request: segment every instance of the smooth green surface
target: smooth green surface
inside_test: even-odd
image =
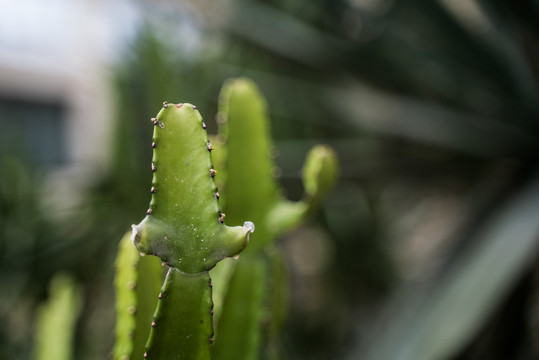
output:
[[[269,157],[272,148],[266,104],[256,85],[252,81],[245,79],[233,79],[226,82],[223,86],[220,97],[219,122],[219,133],[226,142],[226,177],[225,181],[226,199],[225,207],[228,219],[233,223],[245,221],[245,215],[249,213],[249,220],[257,225],[256,234],[252,236],[247,252],[255,252],[260,249],[272,239],[271,231],[266,225],[267,211],[278,201],[277,185],[272,174],[272,170],[274,166],[273,160]]]
[[[144,357],[148,359],[187,360],[201,360],[210,359],[210,346],[213,334],[212,314],[211,281],[207,272],[196,274],[185,274],[174,268],[170,268],[161,291],[153,321],[150,335]]]
[[[54,276],[50,283],[49,292],[49,298],[46,303],[40,306],[38,310],[36,330],[36,347],[34,350],[34,359],[39,360],[71,360],[73,357],[73,343],[76,321],[80,310],[81,300],[79,292],[74,280],[70,276],[61,273]]]
[[[164,270],[158,257],[154,256],[139,256],[139,260],[137,270],[138,276],[135,288],[136,298],[137,302],[135,315],[136,323],[136,328],[133,340],[134,344],[133,347],[132,358],[137,359],[141,358],[144,352],[146,343],[151,329],[150,325],[157,305],[159,291],[163,283],[164,275]],[[134,248],[133,243],[129,244]]]
[[[305,197],[311,208],[316,208],[324,197],[335,184],[339,172],[338,165],[337,156],[334,150],[328,146],[324,145],[317,145],[311,149],[307,155],[302,172],[304,188],[305,188]]]
[[[170,265],[186,273],[197,273],[209,270],[224,258],[236,255],[247,246],[249,230],[243,227],[228,227],[220,222],[220,210],[216,195],[217,189],[214,181],[210,174],[212,164],[207,133],[203,128],[203,119],[192,104],[169,104],[159,112],[154,130],[153,143],[154,148],[152,165],[154,172],[152,187],[156,190],[152,195],[147,217],[138,225],[133,226],[133,241],[140,250],[148,254],[154,254]]]
[[[230,279],[233,273],[238,260],[234,258],[227,258],[217,264],[215,268],[210,271],[210,276],[212,280],[213,288],[212,294],[214,306],[214,325],[218,326],[219,320],[222,313],[224,300],[229,289],[229,285]]]
[[[288,278],[287,270],[283,253],[275,247],[271,247],[266,252],[268,267],[268,273],[266,286],[268,295],[267,300],[267,307],[272,320],[268,322],[266,333],[266,339],[263,345],[265,350],[266,359],[271,360],[278,360],[283,358],[280,334],[286,316],[288,305]]]
[[[224,304],[224,311],[220,316],[218,328],[222,330],[216,333],[216,340],[212,354],[214,360],[233,360],[237,359],[248,360],[255,360],[260,358],[260,350],[262,338],[261,329],[263,317],[266,311],[263,303],[265,296],[267,276],[267,265],[263,258],[250,256],[237,262],[229,284],[229,291]]]

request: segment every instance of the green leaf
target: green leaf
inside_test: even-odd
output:
[[[477,332],[519,279],[523,272],[535,262],[539,241],[539,223],[536,218],[539,211],[539,177],[536,176],[532,183],[522,190],[510,201],[499,209],[486,221],[469,242],[472,246],[466,249],[445,273],[435,283],[419,294],[416,288],[412,297],[402,292],[393,303],[403,305],[387,312],[392,326],[385,326],[383,330],[373,334],[369,353],[362,357],[368,360],[396,359],[403,360],[425,360],[450,358],[466,345],[471,337]],[[351,353],[350,358],[357,358],[358,353]]]

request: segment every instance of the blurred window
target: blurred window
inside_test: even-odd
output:
[[[0,149],[2,153],[15,151],[20,152],[38,165],[51,166],[58,166],[63,165],[67,162],[66,143],[66,115],[65,107],[57,103],[40,103],[20,100],[0,98]]]

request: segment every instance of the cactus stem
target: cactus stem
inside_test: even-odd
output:
[[[152,186],[150,191],[151,193],[155,193],[156,191],[155,187]]]
[[[134,289],[136,286],[136,282],[131,280],[132,281],[127,282],[129,283],[127,284],[129,289]]]
[[[163,108],[167,108],[168,106],[168,104],[165,100],[163,103]]]
[[[202,122],[202,128],[205,129],[206,129],[206,126],[205,122]]]
[[[136,313],[136,307],[132,305],[127,308],[128,313],[132,315]]]
[[[208,140],[207,145],[207,150],[211,152],[212,151],[212,147],[210,142]]]
[[[210,174],[212,178],[215,177],[215,176],[217,172],[215,169],[211,168],[210,170]]]

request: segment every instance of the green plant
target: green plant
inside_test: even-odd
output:
[[[68,360],[73,358],[73,340],[77,318],[80,312],[82,300],[80,291],[78,286],[70,276],[64,273],[58,273],[52,278],[49,288],[49,299],[38,308],[38,313],[36,325],[36,344],[33,358],[37,360]]]
[[[226,137],[228,147],[216,161],[226,163],[226,170],[218,173],[228,194],[226,209],[231,212],[229,219],[234,223],[242,216],[260,223],[260,235],[239,262],[228,262],[211,273],[219,282],[218,298],[223,299],[222,306],[218,306],[219,324],[214,351],[209,350],[213,339],[213,318],[212,283],[208,272],[221,260],[237,256],[247,245],[255,225],[246,221],[243,227],[229,227],[224,224],[225,215],[219,208],[220,193],[213,180],[218,171],[214,169],[211,154],[213,148],[205,130],[207,125],[192,104],[163,104],[163,108],[152,121],[154,125],[152,170],[154,175],[151,188],[152,198],[145,219],[122,239],[117,260],[116,290],[117,294],[117,340],[114,352],[115,359],[137,358],[149,328],[149,336],[143,356],[149,359],[174,358],[189,359],[230,358],[243,359],[258,358],[263,333],[269,354],[276,353],[272,346],[282,317],[284,279],[280,255],[273,246],[276,236],[303,219],[320,201],[321,197],[333,184],[337,170],[334,152],[326,147],[318,147],[311,151],[304,169],[306,195],[303,201],[294,203],[280,199],[272,174],[273,165],[267,154],[271,147],[264,102],[254,84],[247,80],[236,80],[225,85],[222,96],[221,123],[221,141]],[[164,284],[156,298],[157,306],[155,313],[150,317],[151,306],[140,307],[142,296],[152,293],[153,284],[160,283],[161,276],[151,256],[140,258],[139,253],[158,256],[164,265],[170,266]],[[272,293],[269,303],[277,315],[268,324],[269,331],[262,331],[262,320],[265,310],[261,301]]]
[[[220,187],[226,190],[223,207],[228,217],[233,223],[246,216],[257,224],[257,232],[251,236],[250,244],[238,259],[228,259],[210,272],[213,278],[222,279],[223,285],[217,282],[219,301],[224,307],[216,309],[216,342],[213,354],[216,359],[257,359],[261,357],[274,357],[279,355],[277,338],[285,310],[286,277],[281,253],[275,245],[278,236],[295,226],[316,208],[335,181],[337,172],[336,155],[328,146],[316,146],[309,153],[303,169],[303,178],[305,193],[301,201],[295,202],[284,199],[274,178],[275,165],[270,155],[273,151],[267,114],[267,105],[256,85],[248,79],[234,79],[226,82],[221,92],[218,117],[219,133],[216,149],[223,147],[222,155],[218,158],[224,171],[219,177]]]

